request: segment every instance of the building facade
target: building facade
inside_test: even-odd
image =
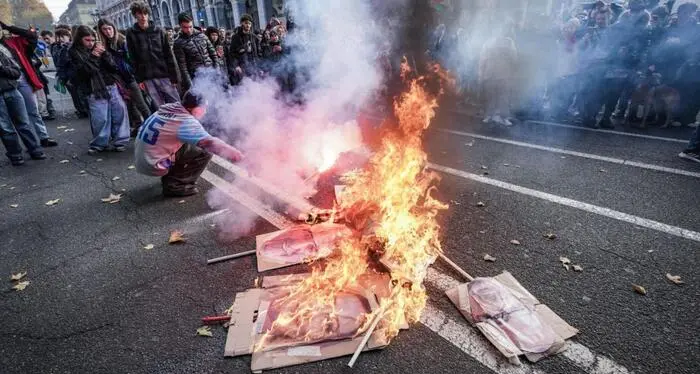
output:
[[[96,13],[97,7],[96,0],[71,0],[65,12],[60,15],[58,23],[60,24],[77,25],[83,25],[92,26],[96,25]]]
[[[156,24],[162,27],[177,27],[177,15],[185,11],[192,16],[195,25],[203,27],[212,26],[231,29],[239,25],[240,16],[247,13],[253,17],[256,29],[266,24],[271,17],[284,17],[284,0],[147,0],[152,12],[152,18]],[[100,0],[105,2],[124,3],[130,4],[132,1],[108,0]],[[134,24],[132,19],[129,24]]]

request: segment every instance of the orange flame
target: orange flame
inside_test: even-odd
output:
[[[436,99],[424,90],[422,77],[411,81],[406,91],[396,99],[393,108],[398,124],[397,130],[388,133],[364,170],[351,172],[343,176],[346,184],[340,209],[349,225],[356,230],[357,235],[340,240],[336,252],[323,263],[314,264],[311,275],[292,287],[288,295],[280,301],[281,311],[256,349],[262,349],[279,335],[293,336],[307,342],[317,341],[319,334],[306,328],[300,330],[301,325],[307,326],[313,321],[321,330],[338,325],[338,316],[344,313],[337,305],[337,295],[361,284],[361,278],[377,268],[376,259],[391,274],[391,293],[380,300],[382,306],[370,313],[357,316],[357,336],[365,331],[378,312],[382,318],[379,330],[387,341],[396,335],[403,324],[417,322],[426,304],[426,294],[422,283],[429,266],[442,251],[438,236],[440,228],[436,220],[438,212],[448,207],[431,196],[438,176],[426,170],[427,155],[422,149],[421,136],[435,115]],[[410,69],[404,61],[402,76],[408,76]]]

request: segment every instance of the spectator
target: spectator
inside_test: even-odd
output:
[[[224,70],[225,70],[225,53],[224,40],[223,36],[226,35],[224,29],[218,29],[211,26],[206,29],[205,33],[211,43],[215,49],[216,53],[216,65]]]
[[[695,127],[696,115],[700,109],[700,51],[696,51],[694,55],[689,58],[679,69],[672,86],[677,89],[680,95],[680,111],[678,119],[681,125],[687,125],[690,127]]]
[[[4,45],[0,44],[0,139],[6,149],[6,154],[12,165],[17,166],[24,164],[20,139],[27,149],[32,159],[40,160],[46,157],[33,130],[28,118],[24,99],[17,89],[18,85],[18,80],[21,76],[20,66],[15,62],[12,53]]]
[[[76,31],[75,40],[69,51],[70,56],[76,70],[76,81],[81,83],[82,89],[88,96],[90,115],[90,122],[93,138],[89,146],[88,153],[93,155],[108,149],[111,140],[116,152],[125,152],[129,139],[129,126],[126,106],[116,85],[116,77],[121,73],[112,56],[100,42],[96,40],[96,36],[92,29],[86,26],[80,26]]]
[[[188,91],[183,96],[182,103],[175,103],[163,105],[159,110],[146,120],[140,129],[136,140],[135,151],[135,163],[138,171],[143,174],[151,176],[160,176],[161,180],[163,195],[167,197],[178,197],[192,195],[198,193],[195,183],[206,167],[211,157],[210,151],[234,162],[241,160],[243,156],[238,150],[219,139],[208,134],[199,121],[206,113],[206,104],[201,97]]]
[[[18,90],[24,99],[28,116],[40,140],[40,144],[44,147],[50,147],[59,145],[56,140],[49,137],[46,127],[39,113],[36,99],[33,93],[37,90],[43,89],[43,85],[31,61],[32,56],[38,40],[38,36],[34,31],[4,24],[0,21],[0,26],[3,30],[7,30],[14,35],[9,38],[4,38],[0,41],[6,48],[10,50],[16,63],[20,66],[22,75],[19,79]]]
[[[681,158],[700,163],[700,127],[696,127],[692,135],[688,145],[685,150],[678,155]]]
[[[517,67],[517,51],[514,40],[510,37],[506,36],[497,36],[489,42],[485,43],[482,49],[479,64],[479,79],[485,98],[486,103],[484,123],[493,122],[506,126],[512,126],[510,119],[510,101],[512,93],[512,89],[515,83]]]
[[[49,80],[41,70],[42,65],[48,66],[49,62],[47,56],[50,55],[50,46],[54,41],[53,34],[50,30],[45,30],[40,33],[40,37],[33,60],[34,67],[43,84],[43,90],[35,91],[35,98],[37,99],[38,107],[42,120],[47,121],[55,120],[55,109],[50,94],[50,84]]]
[[[235,34],[233,35],[227,56],[227,66],[230,80],[233,85],[239,84],[244,76],[254,77],[260,74],[258,65],[260,55],[258,38],[253,31],[253,20],[250,15],[246,14],[241,17],[241,25]]]
[[[154,25],[149,19],[150,10],[144,2],[134,2],[131,6],[131,13],[137,21],[132,28],[127,31],[127,46],[137,82],[144,83],[147,92],[153,100],[154,104],[157,106],[178,101],[179,97],[176,87],[180,81],[177,64],[168,38],[164,31]]]
[[[71,30],[67,27],[58,27],[55,32],[55,41],[50,47],[56,69],[56,79],[59,84],[65,86],[71,97],[78,118],[88,118],[88,113],[86,96],[79,92],[76,85],[72,83],[72,79],[75,74],[70,62],[70,58],[68,51],[71,45]]]
[[[143,121],[150,116],[151,112],[144,98],[140,88],[134,77],[132,68],[128,61],[128,52],[126,46],[126,40],[123,34],[118,32],[115,25],[110,21],[106,19],[100,19],[98,22],[98,38],[112,57],[120,72],[119,78],[122,80],[122,90],[127,91],[125,97],[127,98],[132,130],[132,134],[135,135],[138,128]]]
[[[207,37],[201,32],[195,29],[193,23],[191,16],[186,13],[181,13],[178,17],[179,26],[181,30],[173,46],[173,50],[179,67],[183,90],[189,90],[192,84],[192,80],[195,76],[196,71],[200,68],[211,67],[217,68],[218,57],[214,47]]]
[[[558,42],[558,52],[556,70],[555,75],[556,79],[551,93],[552,113],[555,118],[566,118],[568,115],[568,110],[572,103],[574,96],[577,91],[578,81],[577,77],[578,69],[578,53],[579,49],[577,43],[576,32],[580,28],[581,22],[578,18],[570,18],[561,28],[561,36]]]

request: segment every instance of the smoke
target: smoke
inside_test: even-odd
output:
[[[281,90],[279,80],[272,76],[255,80],[247,78],[238,86],[226,88],[227,74],[212,69],[199,71],[193,82],[193,90],[204,96],[209,104],[209,112],[204,122],[211,132],[241,150],[246,158],[239,166],[290,194],[305,196],[312,193],[314,187],[305,182],[309,176],[328,167],[339,153],[361,147],[361,136],[355,117],[358,110],[372,99],[383,81],[376,59],[381,45],[385,44],[390,33],[380,22],[373,21],[379,16],[371,7],[369,0],[356,1],[336,0],[288,1],[289,12],[293,15],[296,29],[287,36],[284,46],[288,52],[281,66],[295,78],[295,89],[292,93]],[[208,194],[209,205],[217,209],[227,208],[231,211],[225,218],[225,233],[228,238],[246,234],[254,225],[256,216],[233,203],[232,199],[219,191]],[[253,197],[271,205],[280,204],[275,199],[262,193],[257,188],[238,182],[234,177],[233,184]]]

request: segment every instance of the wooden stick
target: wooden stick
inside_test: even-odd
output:
[[[440,253],[439,257],[449,265],[456,271],[462,275],[465,278],[471,282],[474,278],[455,263],[444,255],[444,254]]]
[[[383,310],[376,315],[374,320],[365,334],[359,345],[355,351],[351,359],[347,365],[352,368],[374,331],[378,324],[381,320],[384,314]]]
[[[211,259],[207,260],[207,264],[212,264],[225,261],[230,260],[255,254],[257,250],[249,250],[251,251],[247,251],[235,254],[220,257]]]

